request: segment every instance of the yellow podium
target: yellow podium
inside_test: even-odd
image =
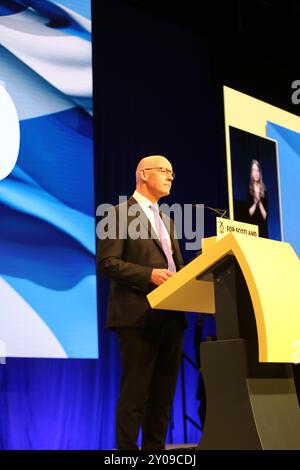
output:
[[[202,254],[195,259],[169,280],[147,296],[152,308],[216,314],[217,340],[201,344],[201,363],[206,392],[207,409],[204,428],[198,448],[203,449],[300,449],[300,412],[291,363],[300,361],[300,261],[291,246],[287,243],[235,234],[230,234],[219,240],[213,237],[204,241]]]

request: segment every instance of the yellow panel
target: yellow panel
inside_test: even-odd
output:
[[[156,308],[171,310],[186,311],[200,313],[215,313],[214,290],[214,286],[213,281],[200,281],[193,279],[186,283],[173,292],[172,295],[162,299],[156,300]]]
[[[200,268],[199,261],[203,256],[199,256],[166,282],[153,291],[147,296],[152,308],[171,310],[188,311],[202,313],[215,313],[214,287],[213,280],[196,280],[197,276],[205,270]]]
[[[300,117],[280,109],[274,106],[227,87],[223,87],[224,91],[225,134],[226,138],[226,147],[227,163],[228,181],[229,209],[230,217],[234,218],[233,206],[232,187],[231,159],[230,146],[229,125],[262,137],[266,137],[266,122],[269,121],[294,131],[300,132]]]
[[[217,262],[230,253],[235,256],[241,268],[249,290],[254,310],[258,335],[259,357],[260,362],[277,362],[292,363],[294,342],[300,341],[300,262],[290,244],[261,238],[244,237],[240,235],[229,234],[209,247],[198,257],[185,267],[172,278],[148,295],[148,300],[153,308],[175,309],[200,312],[213,313],[215,309],[212,281],[196,281],[196,277],[206,272]]]
[[[202,250],[203,252],[215,244],[217,240],[216,236],[212,236],[212,237],[203,238],[202,241]]]

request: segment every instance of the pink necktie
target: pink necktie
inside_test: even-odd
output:
[[[154,213],[154,218],[156,230],[164,252],[167,258],[168,262],[168,269],[173,272],[176,272],[176,268],[174,260],[172,254],[166,235],[165,231],[166,229],[162,220],[159,213],[159,209],[157,204],[155,204],[150,206],[152,210]]]

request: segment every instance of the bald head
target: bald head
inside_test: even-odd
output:
[[[156,155],[151,155],[153,156],[148,156],[141,159],[137,166],[136,171],[136,181],[137,185],[141,182],[140,179],[141,179],[140,175],[142,170],[148,168],[156,168],[163,167],[167,168],[172,169],[172,165],[171,164],[164,156]]]
[[[159,155],[152,155],[141,159],[136,168],[136,190],[154,203],[158,201],[161,197],[169,195],[174,177],[171,163],[163,156]],[[165,169],[162,172],[161,169]]]

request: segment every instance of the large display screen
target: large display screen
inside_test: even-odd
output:
[[[250,222],[254,207],[258,212],[259,220],[265,222],[261,226],[263,231],[262,235],[272,239],[285,241],[291,244],[296,253],[300,256],[300,207],[298,203],[300,183],[300,117],[285,111],[255,98],[224,86],[224,101],[228,186],[230,218]],[[259,185],[258,197],[251,189],[251,182],[256,171]],[[257,224],[258,219],[253,222]]]
[[[278,169],[277,142],[230,126],[231,169],[232,173],[232,185],[234,217],[237,220],[257,225],[259,230],[259,236],[278,240],[282,239],[280,201],[280,195]],[[257,189],[257,195],[255,191],[255,186]]]
[[[91,0],[25,0],[6,0],[0,4],[0,224],[0,356],[28,357],[96,358],[98,354],[95,256],[94,181],[93,154]]]

